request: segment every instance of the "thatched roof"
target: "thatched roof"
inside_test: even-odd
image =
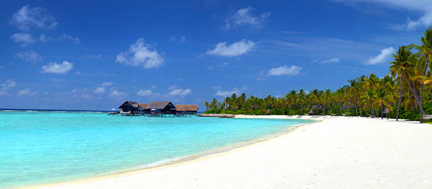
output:
[[[139,108],[137,107],[139,106],[137,102],[133,101],[127,101],[123,103],[119,108],[121,108],[125,106],[131,106],[135,108]]]
[[[198,111],[198,105],[176,105],[176,110],[179,111]]]
[[[386,114],[391,110],[388,108],[384,108],[386,109],[382,112],[385,114]]]
[[[139,106],[143,109],[147,109],[145,108],[149,105],[147,104],[145,104],[139,103]]]
[[[146,108],[147,109],[163,109],[167,106],[169,106],[176,107],[169,101],[154,101],[149,104],[148,105]]]
[[[316,113],[312,110],[311,110],[307,113],[310,115],[314,115]]]
[[[266,114],[270,114],[271,112],[269,108],[266,112]]]

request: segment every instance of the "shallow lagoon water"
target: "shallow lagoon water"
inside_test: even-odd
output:
[[[314,122],[310,120],[262,119],[240,119],[185,117],[166,118],[138,116],[134,117],[124,116],[108,116],[104,113],[36,112],[0,111],[0,188],[21,187],[93,177],[140,168],[171,160],[182,158],[195,154],[209,151],[248,141],[280,132],[295,125],[304,124]]]

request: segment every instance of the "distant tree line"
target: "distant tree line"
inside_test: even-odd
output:
[[[379,78],[373,73],[367,76],[363,75],[357,78],[348,80],[348,84],[334,91],[328,89],[324,91],[316,89],[308,93],[302,89],[298,91],[292,90],[282,97],[275,97],[270,95],[265,98],[260,98],[253,96],[248,96],[243,92],[239,97],[235,93],[219,102],[215,98],[210,102],[204,102],[207,109],[206,113],[217,113],[257,115],[263,115],[267,114],[278,115],[304,115],[310,112],[316,115],[325,115],[375,117],[385,117],[400,119],[418,120],[422,123],[424,115],[432,113],[432,75],[431,71],[432,65],[432,27],[429,27],[421,38],[421,45],[412,44],[408,46],[401,46],[392,56],[394,61],[390,62],[389,75]]]

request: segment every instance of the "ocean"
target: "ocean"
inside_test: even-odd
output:
[[[217,151],[230,149],[240,144],[287,132],[291,126],[315,122],[311,120],[253,119],[206,118],[196,117],[156,117],[134,116],[107,116],[107,113],[92,111],[77,112],[59,111],[52,112],[44,111],[0,111],[0,188],[10,188],[31,186],[94,177],[153,166],[199,154],[203,155]]]

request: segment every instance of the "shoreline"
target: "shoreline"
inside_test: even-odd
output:
[[[432,181],[426,176],[432,174],[432,163],[426,158],[432,156],[432,144],[429,137],[432,133],[432,126],[409,121],[401,121],[366,118],[318,116],[301,116],[301,119],[313,119],[322,121],[296,127],[292,131],[267,140],[222,152],[186,161],[176,162],[172,164],[119,174],[43,185],[35,186],[30,188],[278,188],[282,187],[305,188],[369,188],[373,187],[382,188],[391,188],[403,186],[407,188],[421,188],[421,186],[430,186]],[[239,115],[238,118],[298,119],[297,116],[247,116]]]
[[[176,158],[172,159],[162,163],[158,163],[154,165],[152,163],[134,168],[123,170],[117,171],[113,173],[109,173],[86,178],[44,184],[24,187],[20,188],[29,188],[27,189],[38,188],[53,187],[72,184],[78,184],[83,182],[94,181],[113,178],[113,177],[124,176],[143,173],[155,170],[178,166],[195,162],[195,161],[199,161],[231,153],[245,149],[261,143],[264,143],[272,140],[289,134],[296,131],[297,129],[311,124],[315,124],[330,116],[323,116],[323,118],[313,118],[310,116],[306,116],[305,118],[285,117],[276,115],[274,116],[259,116],[239,115],[235,115],[234,119],[301,119],[312,120],[316,122],[314,122],[296,125],[287,128],[280,131],[255,138],[250,140],[237,143],[226,146],[221,147],[214,149],[201,152],[188,156]]]

